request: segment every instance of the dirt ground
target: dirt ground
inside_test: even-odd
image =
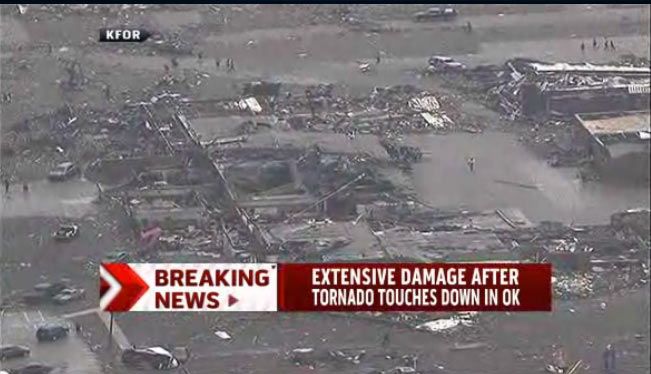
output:
[[[236,97],[244,81],[268,79],[292,85],[335,83],[347,94],[356,95],[377,86],[407,84],[448,93],[445,83],[420,74],[430,54],[449,54],[468,64],[503,63],[506,59],[521,56],[547,60],[609,62],[626,53],[649,58],[650,6],[564,5],[462,5],[460,20],[444,24],[412,23],[409,16],[427,5],[281,5],[71,6],[29,5],[22,15],[14,5],[0,6],[0,89],[12,99],[2,103],[0,120],[2,140],[18,138],[25,123],[41,126],[61,108],[112,110],[149,98],[174,56],[180,64],[173,74],[193,83],[177,90],[194,99]],[[606,343],[615,343],[620,353],[618,373],[649,373],[649,286],[600,299],[557,302],[552,313],[480,315],[475,327],[445,337],[357,316],[308,314],[129,314],[116,316],[116,322],[132,344],[190,345],[194,356],[187,366],[189,373],[360,373],[405,366],[403,356],[418,356],[418,370],[425,373],[476,374],[541,372],[550,359],[553,344],[563,344],[571,360],[583,359],[582,373],[601,373],[601,353]],[[412,181],[422,200],[437,206],[487,209],[518,205],[534,222],[555,218],[565,222],[602,223],[616,210],[649,206],[649,185],[630,188],[577,184],[575,169],[552,169],[516,139],[496,113],[449,91],[477,121],[487,123],[495,133],[436,135],[408,139],[428,151],[424,161],[412,170]],[[45,281],[65,277],[89,291],[85,300],[70,306],[45,308],[46,315],[56,316],[97,307],[95,266],[107,252],[132,245],[132,233],[115,211],[94,202],[95,184],[82,179],[54,188],[44,180],[49,166],[72,155],[73,149],[40,154],[36,147],[16,155],[2,154],[1,169],[17,177],[9,194],[2,193],[1,297]],[[166,49],[152,41],[139,45],[97,43],[98,27],[115,26],[145,26],[154,32],[179,41],[178,49]],[[295,365],[287,355],[294,348],[312,348],[325,352],[339,349],[366,350],[366,357],[359,364]],[[86,327],[86,340],[106,374],[128,372],[116,363],[101,321],[92,314],[78,318]],[[82,232],[78,241],[62,245],[50,239],[59,222],[78,221]],[[67,78],[65,67],[71,61],[79,62],[87,81],[78,91],[61,86]],[[344,14],[382,24],[384,31],[353,31],[340,21]],[[590,51],[581,54],[579,43],[606,37],[615,41],[618,52]],[[373,61],[379,50],[383,58],[374,74],[360,74],[358,61]],[[452,351],[455,342],[486,342],[482,350]],[[469,176],[462,161],[470,154],[476,154],[478,174]],[[236,67],[233,73],[215,65],[215,59],[233,58]],[[505,186],[496,179],[535,185],[536,190]],[[3,323],[1,340],[13,340],[17,335]],[[213,335],[216,330],[226,330],[234,337],[227,342]],[[24,179],[31,183],[30,195],[21,194],[19,185]],[[45,351],[39,359],[67,353]],[[473,34],[462,30],[467,21],[473,23]],[[94,373],[99,364],[92,362],[86,372]],[[388,346],[380,344],[386,333],[391,337]],[[83,349],[80,356],[94,355]]]

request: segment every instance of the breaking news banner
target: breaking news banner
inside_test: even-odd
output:
[[[112,312],[143,311],[225,311],[252,312],[333,311],[344,312],[367,311],[514,311],[551,311],[552,305],[551,264],[491,263],[450,263],[430,264],[408,263],[368,263],[322,264],[308,263],[276,264],[268,263],[246,264],[137,264],[105,263],[100,266],[100,309]]]

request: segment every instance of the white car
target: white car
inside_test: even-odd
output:
[[[453,58],[446,56],[433,56],[428,59],[429,66],[428,70],[433,71],[461,71],[466,69],[466,66],[464,64],[454,60]]]
[[[82,299],[85,295],[85,289],[66,288],[53,297],[52,300],[55,304],[66,304],[72,301]]]
[[[53,169],[48,173],[48,179],[52,181],[63,181],[72,177],[80,173],[80,169],[74,163],[70,162],[65,162],[59,164]]]
[[[134,347],[123,350],[121,360],[127,366],[135,368],[147,369],[168,370],[179,367],[180,363],[178,359],[168,350],[162,347],[154,347],[138,348]]]

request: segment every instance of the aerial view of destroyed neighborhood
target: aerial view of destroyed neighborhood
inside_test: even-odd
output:
[[[609,374],[649,374],[650,126],[650,6],[621,4],[299,5],[13,5],[0,6],[1,171],[0,366],[1,374],[244,373],[347,373],[518,374],[522,373]],[[106,313],[98,310],[99,263],[467,262],[491,261],[553,264],[553,311],[529,313],[218,313]],[[144,31],[146,41],[100,42],[100,28],[128,27]]]

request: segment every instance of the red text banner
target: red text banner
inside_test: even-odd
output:
[[[441,264],[393,263],[353,264],[281,264],[279,270],[278,308],[282,311],[495,311],[552,311],[551,264],[477,263]]]

